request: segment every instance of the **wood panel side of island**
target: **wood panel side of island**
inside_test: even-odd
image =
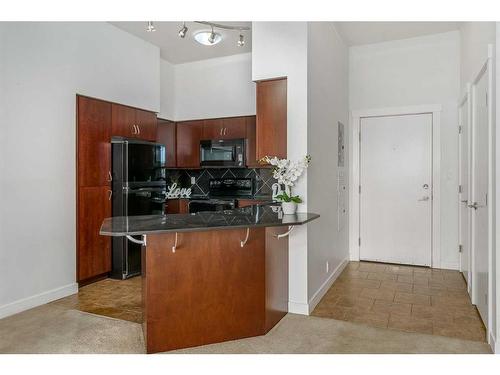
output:
[[[239,242],[245,238],[246,229],[220,230],[178,233],[178,243],[175,253],[171,251],[175,241],[175,233],[159,234],[148,234],[147,239],[147,247],[142,249],[144,253],[143,272],[144,276],[145,340],[148,353],[152,353],[196,346],[260,335],[264,333],[265,325],[265,260],[265,228],[252,228],[248,241],[243,248]]]

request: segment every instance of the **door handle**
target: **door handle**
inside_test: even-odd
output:
[[[430,199],[429,196],[425,196],[420,199],[417,200],[419,201],[428,201]]]
[[[484,205],[479,205],[478,202],[475,202],[471,204],[466,205],[468,206],[466,207],[473,208],[475,209],[473,210],[477,210],[479,208],[484,207]]]

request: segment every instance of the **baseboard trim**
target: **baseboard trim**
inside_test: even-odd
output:
[[[308,304],[299,302],[289,301],[288,304],[288,312],[291,313],[303,315],[308,315],[309,313]]]
[[[326,293],[348,264],[350,258],[349,254],[337,267],[327,279],[321,286],[314,294],[309,301],[308,305],[308,309],[307,316],[311,313]]]
[[[76,293],[78,292],[78,283],[73,283],[67,285],[25,298],[18,300],[2,306],[0,306],[0,319],[50,302]]]
[[[500,344],[499,346],[496,342],[496,340],[493,334],[493,333],[490,332],[489,337],[490,338],[489,343],[493,353],[496,354],[500,354]]]
[[[460,270],[460,266],[459,263],[455,262],[441,262],[439,268],[443,269],[456,270]]]

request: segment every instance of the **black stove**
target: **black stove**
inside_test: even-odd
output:
[[[189,200],[189,212],[192,213],[210,211],[223,211],[235,209],[238,198],[252,198],[254,184],[252,178],[214,178],[209,180],[209,196],[206,198]]]

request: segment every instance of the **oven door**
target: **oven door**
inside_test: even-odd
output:
[[[200,166],[205,167],[244,167],[245,163],[244,156],[245,155],[244,148],[244,139],[236,139],[234,140],[206,140],[200,141]]]

